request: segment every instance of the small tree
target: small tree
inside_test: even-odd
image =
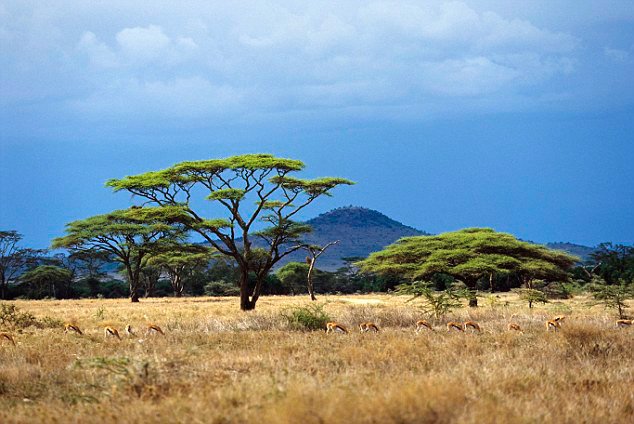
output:
[[[166,251],[155,256],[150,259],[149,263],[163,270],[168,274],[172,288],[176,297],[181,297],[184,291],[184,284],[186,279],[195,269],[204,267],[209,264],[212,257],[212,250],[204,246],[192,244],[171,245]]]
[[[595,278],[590,288],[594,298],[594,305],[598,304],[602,305],[607,309],[611,309],[616,310],[620,318],[626,318],[627,300],[634,298],[634,283],[626,284],[624,280],[619,280],[619,284],[607,285],[603,279]]]
[[[151,255],[160,251],[165,242],[173,243],[177,239],[181,239],[185,236],[181,229],[176,226],[149,219],[139,219],[136,209],[114,211],[110,213],[72,222],[66,225],[67,235],[53,240],[52,248],[66,248],[73,252],[102,252],[112,255],[112,258],[120,263],[124,269],[129,283],[130,298],[132,302],[139,302],[138,292],[141,284],[142,270]]]
[[[417,299],[421,299],[421,308],[426,314],[433,315],[437,320],[448,314],[455,309],[462,307],[461,299],[467,296],[464,290],[458,290],[451,288],[444,291],[435,291],[432,287],[434,286],[429,282],[415,281],[415,282],[398,285],[395,292],[398,294],[412,295],[413,297],[407,301],[411,301]]]
[[[43,250],[33,249],[19,247],[19,244],[23,236],[15,231],[0,231],[0,294],[2,299],[6,299],[8,286],[9,282],[15,280],[21,273],[26,271],[31,267],[37,264],[38,259],[47,251]]]
[[[42,265],[24,273],[20,278],[22,283],[28,287],[28,293],[29,297],[36,298],[50,297],[57,298],[65,298],[69,296],[68,292],[64,293],[70,285],[72,278],[72,273],[67,269],[50,265]]]
[[[339,240],[327,243],[325,246],[311,245],[305,245],[304,247],[310,255],[306,259],[306,263],[308,264],[307,281],[307,289],[312,301],[316,301],[317,300],[314,293],[314,288],[312,276],[316,261],[328,248],[338,243]]]
[[[533,308],[533,303],[549,303],[545,293],[543,291],[533,288],[521,288],[517,290],[520,299],[528,302],[529,308]]]

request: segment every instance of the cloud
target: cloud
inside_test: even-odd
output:
[[[33,104],[33,97],[20,96],[35,87],[60,87],[55,91],[43,91],[42,109],[50,101],[71,120],[75,114],[82,119],[105,119],[116,115],[125,120],[163,118],[172,114],[186,123],[188,119],[219,123],[230,117],[247,122],[253,116],[276,117],[305,111],[326,116],[341,116],[352,110],[369,118],[383,119],[386,110],[408,110],[402,115],[416,117],[416,111],[452,113],[515,111],[526,107],[570,103],[570,84],[593,86],[576,81],[589,59],[584,58],[583,39],[570,31],[538,22],[535,14],[517,14],[504,3],[467,1],[355,1],[321,4],[266,0],[234,3],[194,1],[188,10],[169,2],[139,2],[114,1],[110,6],[91,1],[65,7],[29,2],[4,7],[0,16],[0,38],[3,42],[3,62],[12,95],[4,102]],[[602,60],[628,61],[629,52],[606,47]],[[569,85],[565,94],[559,84],[563,80]],[[24,40],[25,48],[19,48],[13,40]]]
[[[606,47],[605,46],[603,51],[605,56],[610,59],[616,62],[624,62],[628,60],[630,56],[629,52],[625,50],[617,49]]]

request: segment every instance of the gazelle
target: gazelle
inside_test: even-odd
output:
[[[80,335],[83,335],[82,331],[80,329],[76,324],[70,323],[66,323],[64,326],[64,333],[73,332],[74,332]]]
[[[566,316],[562,315],[558,315],[553,318],[553,321],[560,322],[558,323],[562,324],[566,318]]]
[[[546,322],[546,328],[547,332],[552,330],[556,332],[557,331],[561,328],[560,320],[554,320],[554,319]]]
[[[431,331],[435,331],[434,330],[431,324],[426,320],[418,320],[416,323],[416,331],[417,333],[421,331],[421,330],[425,328]]]
[[[106,326],[104,329],[104,338],[105,340],[108,336],[115,337],[120,340],[121,340],[121,338],[117,329],[113,327],[109,326]]]
[[[147,326],[146,334],[149,334],[153,332],[158,333],[159,333],[164,336],[165,334],[161,328],[161,327],[155,324],[149,323]]]
[[[326,333],[335,333],[335,332],[348,334],[348,331],[346,327],[336,322],[328,322],[326,325]]]
[[[474,321],[467,321],[463,324],[463,328],[465,332],[468,328],[470,328],[474,331],[481,332],[481,329],[478,323]]]
[[[616,326],[619,328],[624,328],[633,326],[634,320],[622,319],[620,319],[616,321]]]
[[[135,332],[134,332],[132,327],[129,323],[127,326],[126,324],[125,330],[126,334],[130,336],[136,336]]]
[[[0,340],[3,339],[5,339],[10,342],[15,346],[16,345],[13,337],[10,333],[2,332],[0,334]]]
[[[379,328],[378,327],[375,323],[371,322],[367,321],[369,322],[363,322],[359,324],[359,328],[361,333],[368,332],[373,332],[377,333],[379,332]]]
[[[447,331],[451,331],[452,329],[460,331],[464,331],[462,323],[456,322],[449,322],[446,324],[447,330]]]
[[[521,333],[523,332],[519,324],[515,323],[509,323],[507,327],[507,330],[510,331],[517,331]]]

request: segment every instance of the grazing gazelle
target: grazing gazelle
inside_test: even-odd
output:
[[[431,324],[426,320],[418,320],[416,323],[416,331],[417,333],[424,329],[424,328],[429,330],[434,331],[434,330]]]
[[[474,331],[481,332],[481,329],[478,323],[474,321],[466,321],[463,325],[463,327],[464,331],[465,331],[470,328]]]
[[[66,323],[64,326],[64,333],[73,332],[77,333],[77,334],[81,335],[83,334],[79,327],[75,324],[71,323]]]
[[[458,322],[449,322],[446,324],[447,330],[447,331],[451,331],[452,329],[460,331],[464,331],[463,328],[463,324]]]
[[[622,319],[620,319],[616,321],[616,326],[619,328],[624,328],[633,326],[634,320]]]
[[[557,331],[561,328],[561,323],[560,325],[561,320],[554,320],[554,319],[546,322],[546,328],[547,332],[552,330],[556,332]]]
[[[510,331],[514,331],[523,332],[519,324],[515,323],[509,323],[507,327],[507,330]]]
[[[14,346],[16,345],[13,337],[10,333],[2,332],[0,334],[0,340],[3,339],[5,339],[12,343]]]
[[[348,334],[348,331],[346,327],[336,322],[328,322],[326,325],[326,333],[335,333],[335,332]]]
[[[165,334],[161,328],[159,326],[155,324],[149,323],[147,326],[146,334],[149,334],[153,332],[158,333],[162,334],[160,335],[165,335]]]
[[[121,340],[121,338],[117,329],[113,327],[109,326],[106,326],[104,329],[104,338],[105,340],[108,336],[115,337],[120,340]]]
[[[368,332],[373,332],[377,333],[379,332],[379,328],[378,327],[375,323],[371,322],[367,321],[369,322],[363,322],[359,324],[359,328],[361,333]]]
[[[136,336],[135,332],[134,332],[132,327],[129,323],[127,326],[126,324],[125,330],[126,334],[128,334],[130,336]]]

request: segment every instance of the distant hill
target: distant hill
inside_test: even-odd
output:
[[[307,243],[323,245],[339,239],[339,243],[331,247],[318,259],[317,267],[322,270],[332,271],[344,265],[342,258],[353,257],[366,257],[372,252],[378,251],[402,237],[429,234],[396,221],[377,211],[357,206],[348,206],[332,210],[307,221],[313,227],[313,232],[304,237]],[[306,255],[306,251],[298,251],[284,259],[280,265],[293,261],[304,262]]]
[[[552,242],[550,243],[546,243],[546,246],[552,249],[561,250],[571,254],[580,257],[584,261],[591,259],[590,255],[597,249],[592,247],[566,242]]]

